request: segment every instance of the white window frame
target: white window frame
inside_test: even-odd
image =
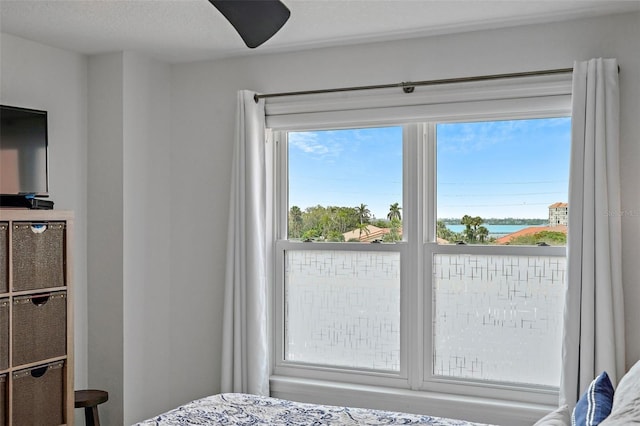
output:
[[[287,131],[273,132],[276,143],[279,181],[277,182],[279,211],[275,245],[274,314],[273,344],[274,374],[300,378],[321,379],[375,385],[381,385],[403,388],[408,386],[406,351],[401,350],[401,367],[399,373],[344,368],[285,361],[284,323],[285,275],[284,267],[286,250],[318,250],[388,252],[396,252],[400,254],[402,272],[406,269],[409,247],[406,241],[391,244],[349,243],[340,243],[324,242],[320,243],[292,241],[287,240],[288,205],[287,190],[287,172],[288,168],[287,151]],[[406,313],[408,302],[401,289],[401,336],[400,335],[401,347],[409,338],[403,325],[407,320]],[[408,126],[404,125],[403,136],[403,162],[406,157]],[[403,181],[406,182],[407,176],[406,166],[403,164]],[[306,130],[326,130],[335,128],[314,128]],[[405,186],[403,183],[403,199],[407,197]],[[401,288],[406,278],[401,275]]]
[[[273,338],[273,379],[291,378],[290,389],[302,389],[306,380],[333,383],[338,387],[367,385],[380,389],[403,389],[429,395],[446,394],[525,403],[555,405],[559,391],[553,388],[439,377],[432,376],[432,348],[431,331],[432,311],[431,275],[433,255],[437,253],[469,253],[552,256],[566,256],[566,249],[562,247],[473,246],[439,245],[435,243],[436,203],[435,124],[440,123],[564,117],[570,116],[570,78],[527,79],[521,83],[469,85],[434,92],[428,90],[423,94],[411,99],[412,104],[406,106],[406,98],[384,95],[345,100],[337,99],[313,102],[306,99],[267,105],[267,126],[273,130],[276,150],[276,216],[274,249]],[[295,363],[284,360],[284,254],[286,250],[343,250],[398,251],[401,257],[401,366],[399,374],[356,370]],[[393,244],[300,243],[287,240],[286,231],[288,214],[287,185],[287,131],[301,131],[396,125],[403,122],[403,241]]]
[[[495,398],[527,402],[552,403],[558,399],[558,387],[515,384],[463,378],[443,377],[433,375],[433,334],[427,331],[432,326],[433,310],[432,295],[433,256],[437,254],[477,254],[486,256],[497,255],[522,256],[539,256],[566,257],[566,246],[510,246],[488,245],[445,245],[436,243],[437,197],[436,187],[437,183],[436,172],[437,165],[436,150],[436,124],[475,121],[498,121],[516,119],[511,115],[487,116],[481,113],[482,117],[465,117],[463,121],[455,117],[445,117],[441,120],[425,124],[424,139],[426,150],[423,161],[426,166],[424,171],[426,192],[424,210],[426,212],[424,242],[422,249],[423,281],[422,289],[427,289],[420,299],[424,307],[422,320],[423,332],[422,381],[418,387],[420,390],[474,396],[490,395]],[[558,111],[548,114],[537,112],[528,115],[518,114],[518,119],[531,119],[565,117],[571,116],[568,108],[564,113]],[[433,162],[427,159],[433,157]]]

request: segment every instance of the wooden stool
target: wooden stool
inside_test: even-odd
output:
[[[98,405],[107,401],[108,399],[108,392],[100,390],[75,390],[75,408],[85,408],[85,420],[86,426],[100,426],[98,411]]]

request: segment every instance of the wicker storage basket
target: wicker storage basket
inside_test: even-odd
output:
[[[8,222],[0,222],[0,293],[4,293],[8,292]]]
[[[58,426],[64,423],[64,402],[63,395],[64,361],[57,362],[13,372],[13,408],[12,417],[14,425]]]
[[[13,297],[13,333],[12,362],[14,367],[21,365],[66,355],[66,318],[67,300],[65,291]]]
[[[0,370],[8,369],[9,365],[8,359],[9,351],[9,298],[0,299]]]
[[[14,222],[12,232],[13,254],[12,262],[13,266],[13,290],[18,291],[56,287],[61,287],[65,285],[64,267],[65,235],[65,222],[52,222],[35,224],[28,222]]]

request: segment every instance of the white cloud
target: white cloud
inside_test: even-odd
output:
[[[333,143],[330,139],[325,137],[321,138],[318,132],[290,132],[288,141],[290,149],[297,149],[307,154],[311,154],[316,157],[320,157],[320,158],[329,156],[334,157],[339,155],[342,150],[340,144]]]

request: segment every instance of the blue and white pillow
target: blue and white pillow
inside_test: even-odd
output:
[[[607,373],[603,372],[593,380],[588,388],[578,401],[573,411],[571,421],[573,426],[596,426],[610,415],[614,394],[614,389]]]

